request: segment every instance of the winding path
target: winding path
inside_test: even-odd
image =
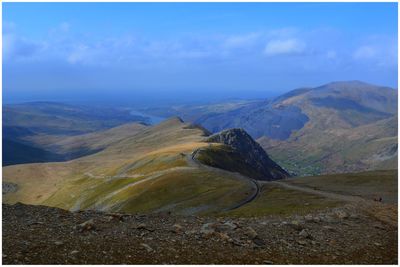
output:
[[[268,182],[263,182],[261,183],[270,184],[275,184],[282,187],[289,189],[300,191],[311,194],[322,196],[326,198],[334,199],[342,201],[351,202],[363,202],[368,201],[360,197],[348,195],[344,195],[325,191],[318,190],[306,187],[299,186],[291,184],[286,183],[281,181],[272,181]]]

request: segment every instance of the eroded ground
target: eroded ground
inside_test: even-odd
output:
[[[3,205],[3,264],[10,264],[300,264],[304,263],[325,264],[397,264],[397,206],[378,203],[374,204],[375,213],[368,212],[354,203],[324,209],[303,215],[256,217],[216,217],[178,216],[167,213],[140,215],[107,214],[92,211],[70,212],[55,208],[19,204],[13,205]]]

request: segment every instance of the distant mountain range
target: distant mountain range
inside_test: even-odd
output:
[[[378,169],[397,169],[397,90],[356,81],[349,82],[335,82],[314,88],[304,88],[296,89],[271,100],[232,101],[200,106],[186,105],[155,108],[140,110],[145,114],[163,117],[179,116],[185,121],[202,126],[212,133],[234,128],[242,128],[261,144],[271,157],[293,175],[309,175]],[[86,107],[47,102],[36,102],[16,105],[5,105],[3,111],[3,165],[32,162],[64,161],[95,153],[103,149],[112,142],[120,140],[141,129],[137,124],[118,127],[108,131],[110,128],[132,122],[145,122],[149,119],[144,115],[132,115],[129,109],[120,108]]]
[[[229,128],[243,128],[260,142],[260,143],[278,163],[294,174],[299,175],[307,175],[376,169],[397,168],[397,90],[391,88],[372,85],[358,81],[335,82],[314,88],[302,88],[291,91],[272,100],[246,101],[197,106],[180,106],[145,110],[145,112],[162,116],[166,114],[171,115],[178,115],[185,119],[201,125],[212,132],[216,132]]]

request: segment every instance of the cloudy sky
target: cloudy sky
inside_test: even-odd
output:
[[[298,87],[315,86],[337,80],[360,80],[376,84],[397,87],[397,3],[174,3],[3,3],[3,97],[5,101],[49,100],[103,97],[110,99],[126,98],[163,98],[178,99],[203,97],[208,99],[269,97]]]

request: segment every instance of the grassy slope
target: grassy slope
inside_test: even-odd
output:
[[[321,191],[330,192],[346,195],[360,196],[371,201],[376,197],[382,197],[385,203],[393,203],[397,204],[397,198],[398,194],[397,189],[397,171],[391,170],[376,171],[356,173],[340,174],[309,177],[304,177],[288,179],[283,182],[303,187],[307,187]],[[255,216],[265,216],[278,214],[283,216],[293,214],[306,214],[315,210],[342,205],[341,201],[299,191],[285,188],[277,184],[269,183],[263,183],[260,195],[252,202],[243,206],[238,209],[221,213],[226,215],[252,217]]]
[[[25,140],[29,141],[57,154],[73,157],[100,150],[116,142],[138,133],[148,127],[139,123],[129,123],[106,130],[86,134],[71,136],[63,136],[39,134],[25,138]]]
[[[280,215],[284,216],[294,214],[302,215],[317,210],[324,209],[328,207],[333,207],[342,204],[340,201],[330,199],[319,196],[285,188],[272,184],[264,184],[261,189],[260,195],[253,201],[237,209],[227,212],[220,213],[226,215],[244,217],[252,217],[274,215]]]
[[[140,132],[114,143],[98,153],[71,161],[63,163],[18,165],[3,168],[3,180],[18,184],[20,190],[3,196],[3,200],[7,203],[12,203],[17,201],[33,204],[43,204],[70,209],[94,208],[108,211],[142,212],[173,209],[182,213],[205,213],[228,208],[234,204],[243,200],[253,190],[251,185],[248,181],[238,180],[233,176],[217,174],[207,170],[187,166],[186,155],[194,150],[207,144],[202,142],[204,132],[200,129],[189,127],[178,119],[172,119],[156,126],[147,128]]]
[[[311,119],[304,128],[293,134],[287,141],[280,141],[263,138],[257,140],[275,161],[287,169],[301,176],[306,175],[317,175],[323,173],[328,173],[353,172],[362,170],[385,169],[393,169],[397,168],[397,152],[391,157],[381,155],[394,148],[397,143],[397,117],[382,120],[369,124],[353,128],[348,125],[342,120],[337,112],[327,109],[317,108],[304,104],[304,110]]]
[[[285,181],[288,183],[313,188],[324,191],[328,191],[348,195],[360,196],[370,200],[376,197],[382,197],[386,202],[397,203],[397,191],[398,185],[397,174],[397,170],[383,170],[379,171],[374,171],[358,173],[353,173],[307,177],[295,178]]]

